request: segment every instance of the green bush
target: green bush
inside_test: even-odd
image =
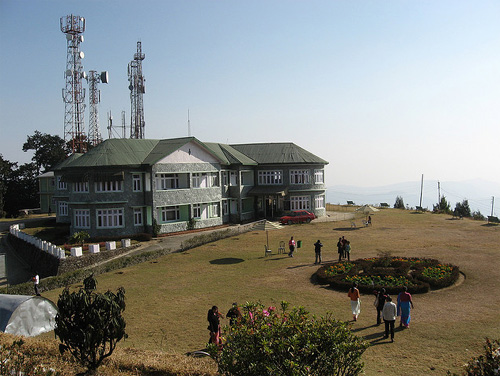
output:
[[[84,280],[85,289],[70,293],[68,288],[64,289],[57,302],[58,312],[56,319],[55,335],[60,339],[61,343],[59,347],[61,353],[68,351],[91,373],[99,367],[103,360],[111,355],[120,340],[127,337],[125,330],[126,325],[122,314],[125,309],[125,290],[120,287],[115,295],[109,290],[103,294],[95,292],[96,280],[91,276]]]
[[[369,345],[352,333],[348,323],[333,319],[329,313],[323,317],[310,316],[303,307],[288,309],[288,303],[282,302],[280,311],[273,307],[266,309],[259,303],[247,303],[243,309],[243,317],[240,324],[224,328],[225,343],[221,349],[213,344],[209,345],[209,351],[218,364],[219,373],[223,375],[260,376],[284,376],[359,375],[364,367],[360,357]]]

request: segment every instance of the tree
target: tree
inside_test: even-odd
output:
[[[17,168],[17,164],[4,159],[0,153],[0,217],[4,217],[4,210],[9,184],[12,178],[13,170]]]
[[[56,316],[55,334],[61,341],[59,348],[61,353],[68,351],[88,370],[86,374],[93,374],[105,358],[110,357],[120,340],[127,337],[125,330],[126,324],[122,314],[125,309],[125,291],[122,286],[115,294],[108,290],[105,294],[95,292],[96,281],[92,275],[84,280],[85,288],[80,288],[79,291],[70,293],[68,288],[65,288],[60,296],[57,304],[59,312]]]
[[[10,216],[17,216],[20,209],[35,208],[39,206],[38,185],[36,167],[34,163],[27,163],[11,171],[10,175],[7,182],[7,189],[4,198],[4,210]]]
[[[401,196],[397,196],[396,199],[394,206],[394,208],[403,209],[405,209],[405,207],[403,199]]]
[[[239,324],[224,328],[225,343],[221,350],[216,344],[209,344],[209,351],[218,364],[219,372],[223,375],[268,376],[331,375],[358,375],[362,370],[361,355],[369,345],[352,333],[348,323],[335,320],[329,313],[324,317],[311,316],[303,307],[295,308],[288,312],[288,303],[282,301],[280,313],[273,307],[265,308],[261,303],[247,303],[243,308],[242,318]]]
[[[461,202],[463,203],[456,203],[455,211],[454,212],[455,216],[464,217],[471,217],[471,210],[467,199],[465,199]]]
[[[442,196],[439,203],[433,206],[433,212],[451,214],[451,210],[449,202],[448,203],[445,196]]]
[[[27,142],[23,144],[23,151],[34,150],[34,155],[32,159],[37,168],[37,175],[39,175],[42,169],[45,171],[49,170],[63,161],[67,155],[66,145],[63,139],[57,135],[43,134],[36,130],[33,136],[28,136]]]

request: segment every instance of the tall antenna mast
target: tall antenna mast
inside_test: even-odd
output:
[[[191,137],[191,130],[190,121],[189,112],[189,108],[188,111],[188,137]]]
[[[90,70],[88,75],[89,91],[89,131],[88,133],[89,145],[95,146],[102,142],[102,138],[100,133],[99,124],[98,109],[98,105],[100,101],[100,92],[98,89],[98,82],[108,83],[108,71],[101,72],[99,75],[95,70]]]
[[[145,92],[145,79],[142,73],[142,62],[145,58],[145,54],[142,53],[142,48],[140,40],[137,44],[137,51],[134,55],[134,59],[129,63],[128,68],[129,84],[131,103],[131,120],[130,129],[131,131],[130,138],[141,139],[145,138],[145,123],[144,118],[143,95]]]
[[[77,152],[82,153],[86,152],[87,148],[84,125],[85,95],[85,90],[82,86],[82,80],[86,75],[83,69],[82,61],[84,54],[80,49],[80,43],[84,40],[83,35],[85,28],[85,18],[78,16],[70,15],[65,17],[60,17],[60,28],[62,32],[66,34],[67,46],[67,56],[65,76],[66,80],[66,85],[62,92],[63,100],[65,104],[64,127],[64,140],[70,146],[73,153]]]
[[[122,138],[126,138],[126,115],[125,111],[123,111],[121,112],[122,128]]]

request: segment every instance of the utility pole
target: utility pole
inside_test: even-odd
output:
[[[423,179],[424,175],[422,174],[421,183],[421,187],[420,200],[420,204],[419,205],[421,209],[422,207],[422,202],[423,186]]]
[[[494,196],[492,196],[492,203],[491,216],[494,216]]]
[[[441,199],[440,196],[440,183],[438,180],[438,207],[440,204]]]

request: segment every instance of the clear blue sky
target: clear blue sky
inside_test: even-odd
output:
[[[330,162],[326,172],[327,185],[376,186],[425,178],[455,181],[478,178],[500,183],[498,159],[500,146],[500,1],[492,1],[268,1],[144,1],[0,0],[0,153],[10,161],[29,162],[31,154],[22,152],[22,145],[35,130],[63,136],[64,107],[61,91],[65,84],[66,40],[58,25],[60,17],[72,14],[86,17],[86,29],[82,46],[84,70],[109,71],[110,84],[101,84],[100,124],[102,136],[107,136],[106,112],[112,111],[116,124],[120,122],[121,111],[125,109],[129,125],[130,111],[127,68],[140,39],[146,58],[142,64],[147,86],[144,101],[147,138],[187,137],[187,113],[190,109],[192,135],[203,141],[230,143],[268,142],[294,142]],[[88,130],[88,107],[84,120]]]

